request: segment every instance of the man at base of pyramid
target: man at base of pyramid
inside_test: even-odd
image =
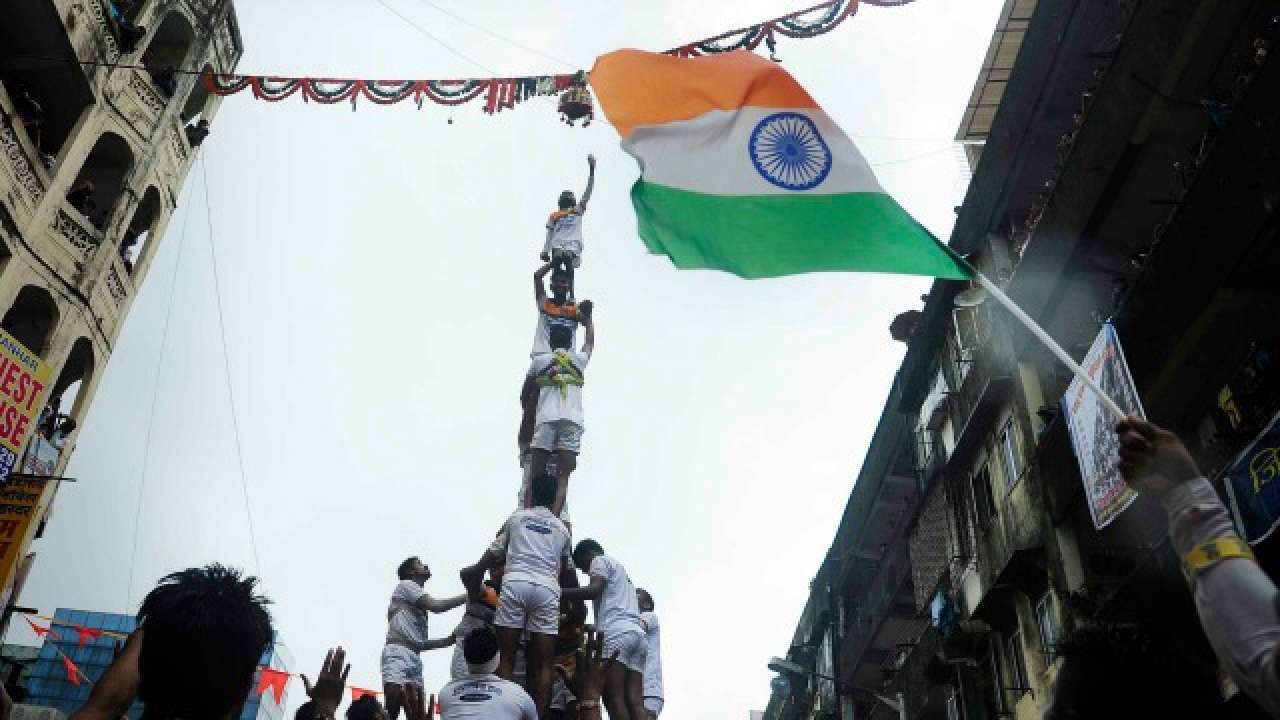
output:
[[[558,209],[550,215],[546,225],[546,237],[543,250],[540,255],[541,259],[551,263],[564,271],[568,278],[570,299],[574,296],[573,283],[574,269],[580,266],[584,246],[582,232],[582,219],[593,189],[596,160],[594,156],[589,154],[587,160],[590,174],[580,202],[576,199],[572,191],[566,190],[561,193],[558,199]]]
[[[449,598],[434,598],[424,589],[425,582],[431,578],[430,569],[415,555],[403,561],[397,570],[399,580],[392,594],[387,612],[388,629],[381,657],[381,667],[387,710],[391,720],[396,720],[404,700],[404,687],[411,684],[421,688],[424,683],[420,652],[451,646],[455,641],[453,634],[432,640],[428,636],[428,613],[443,613],[461,605],[468,599],[465,594]]]
[[[469,672],[467,676],[450,682],[441,688],[438,696],[442,720],[539,720],[538,712],[530,696],[519,686],[494,674],[500,659],[499,645],[493,631],[487,628],[473,629],[462,641]]]
[[[540,354],[533,358],[528,373],[540,387],[535,417],[535,426],[531,441],[531,474],[536,477],[545,473],[551,454],[555,452],[557,469],[556,498],[550,509],[557,516],[564,510],[569,478],[576,466],[582,436],[585,430],[582,400],[583,374],[594,350],[594,324],[592,314],[584,318],[585,336],[581,352],[572,351],[572,332],[563,327],[551,327],[550,341],[552,352]]]
[[[516,510],[510,517],[497,537],[476,564],[460,571],[464,584],[474,595],[479,578],[486,569],[505,561],[498,606],[494,621],[502,657],[498,669],[498,676],[511,680],[520,633],[528,631],[526,688],[533,698],[541,718],[546,716],[551,697],[552,665],[560,619],[561,574],[568,570],[571,544],[568,528],[548,508],[556,496],[556,480],[549,474],[536,475],[532,483],[533,508]]]
[[[647,590],[640,588],[637,592],[638,606],[641,612],[640,617],[646,628],[647,646],[647,655],[643,681],[643,703],[648,715],[646,720],[658,720],[664,705],[664,694],[662,677],[661,656],[660,623],[654,611],[655,603]]]
[[[593,600],[596,627],[603,637],[603,657],[617,659],[606,672],[603,698],[610,720],[645,720],[648,716],[643,703],[643,678],[647,657],[647,640],[644,626],[641,620],[636,590],[625,569],[620,563],[605,554],[601,545],[592,539],[584,539],[577,544],[572,556],[575,566],[590,577],[589,584],[581,588],[564,588],[561,592],[563,598],[571,600]]]

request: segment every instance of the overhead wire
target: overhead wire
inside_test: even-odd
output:
[[[483,70],[493,76],[498,76],[497,72],[468,56],[444,41],[393,7],[384,0],[374,0],[380,5],[418,32],[431,40],[455,56]]]
[[[160,377],[164,363],[167,340],[173,312],[180,267],[184,252],[192,208],[188,202],[186,208],[173,269],[173,274],[156,363],[153,384],[153,392],[150,407],[148,423],[144,437],[141,473],[135,511],[133,541],[129,566],[125,613],[129,612],[132,606],[132,592],[134,584],[136,560],[140,535],[141,517],[151,446],[151,438],[156,416]],[[194,193],[193,187],[188,193],[188,201]]]
[[[225,377],[236,454],[248,528],[248,532],[254,560],[256,574],[261,581],[262,569],[258,548],[252,510],[247,485],[247,479],[233,387],[219,278],[217,257],[209,196],[207,164],[203,153],[196,158],[200,165],[203,179],[203,187],[212,271]]]
[[[524,44],[518,41],[489,29],[479,24],[466,19],[452,12],[429,0],[419,0],[420,3],[430,6],[445,15],[463,24],[513,46],[575,70],[580,68],[576,64]]]

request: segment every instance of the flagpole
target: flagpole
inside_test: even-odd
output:
[[[1027,328],[1039,341],[1096,394],[1106,408],[1119,420],[1123,420],[1127,415],[1120,407],[1072,357],[1040,326],[993,282],[970,264],[965,262],[973,274],[973,279]]]

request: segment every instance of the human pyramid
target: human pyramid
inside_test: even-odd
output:
[[[420,652],[454,645],[450,681],[438,693],[441,717],[525,720],[570,719],[597,707],[596,700],[574,696],[576,655],[596,632],[604,666],[603,701],[611,720],[656,720],[663,706],[659,625],[651,596],[633,584],[622,564],[605,553],[600,543],[587,537],[573,545],[567,499],[569,477],[575,468],[584,429],[582,391],[595,340],[592,302],[575,300],[575,270],[581,266],[583,247],[582,221],[594,186],[595,157],[588,155],[589,181],[579,201],[571,190],[562,192],[547,224],[541,267],[533,274],[538,321],[528,370],[520,396],[522,419],[517,437],[522,478],[517,507],[476,563],[459,571],[466,593],[450,598],[434,598],[423,588],[432,572],[417,556],[402,561],[388,611],[388,630],[381,662],[387,713],[396,720],[407,698],[420,696],[424,681]],[[434,640],[428,636],[428,615],[466,605],[464,617],[451,634]],[[587,623],[586,600],[594,601],[594,629]],[[581,350],[574,349],[579,324],[586,330]],[[586,586],[580,584],[576,569],[590,576]],[[544,285],[550,273],[550,295]]]

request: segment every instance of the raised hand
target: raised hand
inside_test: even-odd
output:
[[[617,650],[609,659],[603,659],[603,633],[597,634],[593,626],[587,625],[586,630],[586,640],[585,647],[577,652],[576,668],[571,688],[580,703],[599,702],[608,671],[616,660],[618,654]]]
[[[305,674],[300,674],[306,694],[315,704],[318,712],[332,716],[341,703],[344,695],[347,678],[351,669],[349,664],[345,664],[345,650],[341,647],[329,649],[314,686]]]
[[[1163,493],[1178,485],[1200,477],[1201,473],[1187,449],[1174,433],[1139,418],[1130,416],[1118,424],[1116,430],[1120,438],[1120,456],[1119,469],[1126,482],[1135,489]]]
[[[588,154],[587,159],[588,164],[591,171],[594,172],[596,165],[596,157],[592,154]]]

